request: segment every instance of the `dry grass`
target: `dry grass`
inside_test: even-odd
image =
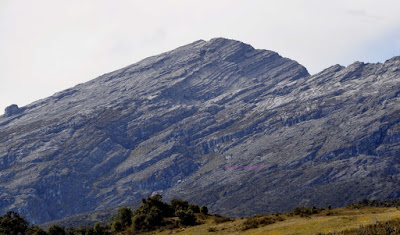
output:
[[[215,222],[215,218],[211,216],[205,219],[203,224],[197,226],[184,228],[160,231],[155,232],[155,234],[272,234],[313,234],[338,232],[363,226],[374,224],[379,221],[387,221],[400,218],[400,210],[396,208],[376,208],[364,207],[366,208],[357,209],[341,208],[329,210],[324,210],[317,214],[307,217],[280,215],[285,221],[275,221],[271,224],[261,224],[258,228],[254,228],[243,231],[243,227],[248,219],[237,219],[233,221],[228,221],[224,223],[216,224]]]

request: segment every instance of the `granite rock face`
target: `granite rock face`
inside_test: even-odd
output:
[[[339,206],[364,198],[383,198],[400,197],[400,57],[392,58],[384,63],[368,64],[357,62],[347,67],[335,65],[311,77],[303,66],[272,51],[258,50],[238,41],[217,38],[209,41],[198,41],[163,54],[145,59],[139,62],[63,91],[24,107],[24,113],[0,116],[0,213],[14,209],[34,223],[41,223],[81,213],[134,203],[143,197],[156,192],[162,193],[166,199],[178,197],[209,206],[212,212],[235,216],[288,210],[300,205]]]

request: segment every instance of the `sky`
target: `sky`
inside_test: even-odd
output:
[[[207,40],[216,37],[224,37],[245,42],[257,49],[266,49],[278,52],[281,55],[297,61],[307,68],[312,75],[332,65],[339,64],[346,66],[356,61],[376,63],[384,61],[400,54],[400,0],[394,0],[217,0],[148,0],[144,1],[122,0],[0,0],[0,115],[7,106],[14,104],[23,106],[104,74],[137,62],[147,57],[164,52],[200,39]]]

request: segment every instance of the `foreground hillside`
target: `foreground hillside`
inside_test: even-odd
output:
[[[0,217],[0,234],[10,234],[61,235],[65,234],[72,235],[84,234],[88,235],[93,234],[163,234],[371,234],[400,234],[400,199],[387,200],[382,202],[365,200],[348,206],[344,208],[335,208],[297,207],[292,212],[258,215],[247,218],[235,219],[216,214],[212,215],[208,213],[208,207],[191,204],[183,200],[173,199],[170,204],[163,202],[160,194],[142,199],[142,205],[133,211],[127,207],[120,208],[116,214],[110,218],[108,222],[95,222],[90,226],[79,226],[71,227],[53,223],[40,227],[30,225],[19,215],[11,211]]]
[[[38,224],[82,213],[137,203],[143,197],[161,192],[168,200],[177,197],[207,206],[215,213],[236,217],[248,216],[260,213],[292,210],[298,206],[342,206],[365,197],[379,199],[400,197],[400,57],[395,57],[383,63],[369,64],[358,62],[346,67],[336,65],[311,76],[305,67],[272,51],[256,49],[242,42],[221,38],[208,41],[201,40],[162,54],[145,59],[137,63],[99,77],[23,107],[10,106],[0,120],[0,213],[14,210],[26,216],[29,221]]]
[[[233,221],[221,223],[215,223],[215,217],[210,217],[206,219],[204,224],[193,227],[172,230],[158,231],[151,234],[228,234],[266,234],[270,235],[299,234],[309,235],[316,234],[357,234],[360,230],[360,234],[391,234],[389,233],[365,233],[360,226],[366,227],[370,225],[374,227],[377,222],[384,222],[383,230],[387,221],[395,220],[393,227],[400,231],[400,209],[396,208],[363,208],[359,209],[337,208],[338,209],[325,210],[317,214],[308,217],[279,215],[285,220],[266,225],[258,225],[258,228],[254,228],[243,230],[248,219],[237,219]]]
[[[273,235],[284,234],[302,234],[306,235],[315,234],[325,234],[342,232],[348,234],[357,234],[357,230],[361,226],[373,225],[377,223],[377,221],[384,221],[384,222],[397,219],[397,224],[400,224],[400,210],[393,208],[387,209],[367,208],[358,210],[344,209],[334,209],[330,211],[336,215],[331,216],[327,216],[323,214],[314,215],[310,217],[290,217],[281,222],[277,222],[273,224],[252,229],[244,230],[242,228],[247,219],[236,219],[235,221],[216,224],[213,217],[207,219],[204,224],[194,227],[188,228],[154,232],[153,234],[237,234],[269,234]]]

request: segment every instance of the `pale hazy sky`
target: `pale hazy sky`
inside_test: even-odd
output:
[[[200,1],[182,0],[148,0],[144,1],[106,0],[0,0],[0,115],[6,106],[14,103],[22,106],[98,76],[136,62],[146,57],[167,51],[199,39],[208,40],[215,37],[225,37],[242,41],[258,49],[274,50],[283,56],[296,60],[307,68],[312,75],[334,64],[348,65],[355,61],[380,62],[400,54],[400,0],[394,0],[223,0],[204,0]]]

